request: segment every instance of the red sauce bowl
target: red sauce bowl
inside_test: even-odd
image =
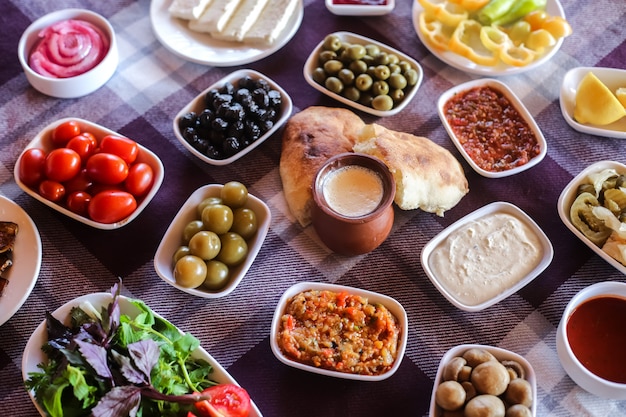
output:
[[[565,309],[557,331],[557,350],[562,366],[575,383],[587,391],[602,398],[622,400],[626,399],[626,358],[623,353],[626,340],[626,330],[623,325],[624,312],[626,311],[626,283],[609,281],[594,284],[583,289],[572,298]]]

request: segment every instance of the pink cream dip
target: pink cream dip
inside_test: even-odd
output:
[[[41,75],[53,78],[66,78],[75,76],[85,73],[102,61],[109,49],[109,40],[102,30],[91,23],[81,20],[70,19],[56,23],[42,30],[39,34],[39,40],[30,52],[29,65],[36,72]]]

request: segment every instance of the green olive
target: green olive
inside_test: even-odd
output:
[[[183,245],[178,248],[175,252],[173,258],[173,263],[175,264],[178,260],[184,256],[189,255],[191,255],[190,250],[188,246]]]
[[[330,50],[326,50],[319,53],[319,64],[322,65],[326,62],[333,59],[337,59],[337,53],[334,51]]]
[[[229,232],[220,236],[221,244],[221,250],[216,259],[229,266],[234,266],[239,264],[246,258],[248,251],[248,247],[246,241],[239,235],[237,233]]]
[[[367,91],[372,87],[373,81],[372,77],[368,74],[361,74],[356,77],[355,82],[355,86],[358,90],[363,91]]]
[[[215,232],[209,231],[200,231],[191,238],[188,245],[191,254],[200,258],[206,261],[215,258],[221,250],[221,242],[219,237]]]
[[[401,74],[402,72],[402,71],[401,67],[397,64],[390,64],[389,67],[391,74]]]
[[[207,267],[205,261],[198,257],[191,255],[187,255],[179,259],[176,263],[174,269],[174,277],[177,284],[186,288],[195,288],[203,284],[207,274]]]
[[[340,61],[336,59],[332,60],[330,60],[324,63],[323,67],[326,74],[330,75],[334,75],[338,73],[343,67],[343,63]]]
[[[378,80],[380,81],[376,81],[372,84],[371,91],[374,96],[383,95],[387,95],[389,92],[389,85],[386,81]]]
[[[385,52],[380,52],[378,55],[374,56],[374,62],[378,65],[387,65],[391,62],[390,61],[389,55]]]
[[[402,74],[398,73],[393,73],[390,77],[388,81],[389,85],[392,89],[399,89],[403,90],[407,85],[408,84],[406,79]]]
[[[399,102],[403,100],[405,96],[405,93],[403,89],[392,89],[388,94],[394,102]]]
[[[232,228],[231,226],[231,231],[238,234],[242,237],[247,241],[257,232],[258,228],[258,222],[256,214],[254,210],[247,208],[243,207],[241,208],[237,208],[233,213],[234,218]]]
[[[204,223],[200,220],[194,220],[186,224],[183,230],[183,244],[187,244],[192,237],[193,236],[200,231],[204,230]]]
[[[247,201],[248,197],[248,191],[245,185],[239,182],[235,181],[230,181],[223,186],[220,192],[220,196],[224,204],[228,206],[232,209],[244,206]]]
[[[211,205],[205,208],[202,213],[202,221],[204,224],[206,230],[212,231],[219,235],[220,235],[229,231],[233,222],[233,214],[232,210],[229,206],[222,204],[214,204],[216,205]]]
[[[371,104],[373,100],[373,96],[369,93],[362,93],[359,100],[359,103],[365,106],[371,107]]]
[[[387,54],[388,60],[388,65],[395,64],[399,63],[400,61],[399,57],[395,54],[393,53],[389,53]]]
[[[326,77],[326,73],[322,67],[318,67],[316,68],[315,68],[312,74],[312,77],[315,82],[319,84],[324,85],[324,84]]]
[[[343,87],[352,85],[355,79],[355,74],[349,69],[345,68],[341,69],[337,75],[337,76],[343,84],[345,86]]]
[[[357,87],[353,86],[348,86],[343,92],[343,96],[352,101],[357,102],[359,101],[361,94],[361,93]]]
[[[359,44],[352,44],[346,49],[347,53],[347,56],[351,61],[358,60],[362,59],[366,54],[366,50],[364,46]]]
[[[391,73],[389,67],[385,65],[379,65],[375,67],[374,72],[375,75],[377,79],[382,80],[386,80],[390,77]]]
[[[375,97],[374,97],[371,103],[371,106],[375,109],[381,111],[387,111],[392,109],[393,107],[393,102],[392,98],[388,95],[379,95]]]
[[[367,53],[367,55],[374,57],[378,55],[380,53],[380,49],[377,45],[371,44],[370,44],[365,45],[365,46]]]
[[[325,81],[325,87],[329,90],[337,94],[340,94],[343,90],[344,86],[340,79],[336,77],[332,76],[329,76]]]
[[[326,36],[323,42],[323,48],[327,50],[336,51],[340,49],[342,45],[342,42],[340,38],[336,35],[331,34]]]
[[[418,72],[414,69],[409,69],[408,71],[404,72],[403,76],[404,75],[407,81],[408,86],[413,86],[417,84],[419,77],[419,76]]]
[[[356,75],[364,73],[367,71],[367,65],[364,60],[359,59],[359,60],[352,61],[349,65],[349,69]]]
[[[222,202],[221,198],[217,197],[207,197],[200,202],[197,207],[197,217],[200,218],[202,214],[202,212],[206,206],[214,204],[221,204]]]
[[[221,289],[228,283],[229,279],[229,267],[222,262],[215,260],[211,260],[206,263],[207,267],[207,272],[206,277],[202,285],[206,288],[210,290],[217,290]]]
[[[404,73],[409,70],[412,69],[411,65],[409,62],[402,60],[398,63],[398,64],[401,69],[401,72]]]
[[[368,54],[362,58],[362,61],[366,63],[367,66],[371,66],[374,65],[374,60],[373,56],[372,56]]]

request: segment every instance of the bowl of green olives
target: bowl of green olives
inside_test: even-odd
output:
[[[249,193],[246,186],[235,180],[222,185],[218,184],[206,185],[193,192],[173,219],[155,253],[154,264],[156,272],[165,282],[187,293],[204,298],[218,298],[230,294],[243,279],[257,255],[268,232],[271,219],[271,213],[267,205],[260,199]]]
[[[246,155],[261,144],[282,126],[291,115],[293,104],[287,92],[271,79],[256,71],[242,68],[226,76],[203,91],[177,113],[173,121],[174,134],[181,144],[194,155],[210,165],[227,165]]]
[[[404,109],[416,94],[423,77],[423,71],[419,63],[407,55],[380,42],[349,32],[337,32],[326,35],[312,52],[305,63],[303,73],[306,80],[312,87],[334,99],[363,112],[382,117],[394,115]]]

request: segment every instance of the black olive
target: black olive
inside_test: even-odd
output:
[[[251,96],[250,90],[246,88],[240,88],[234,92],[234,99],[239,102],[243,102],[241,101],[246,100]]]
[[[216,98],[219,94],[218,90],[214,89],[210,89],[205,95],[204,101],[206,107],[209,108],[213,109],[213,103]]]
[[[204,154],[209,146],[210,145],[208,141],[208,140],[197,137],[196,138],[191,144],[195,149]]]
[[[240,144],[237,138],[231,137],[227,137],[224,141],[222,145],[222,150],[223,154],[227,157],[229,157],[235,154],[241,149]]]
[[[268,92],[268,96],[270,101],[270,106],[275,107],[280,107],[282,104],[282,97],[279,91],[275,90],[272,90]]]
[[[217,148],[212,145],[209,145],[205,151],[205,155],[210,158],[215,159],[224,159],[221,153]]]
[[[232,95],[235,90],[235,89],[234,85],[230,82],[226,82],[219,90],[219,91],[221,94],[225,94]]]
[[[245,123],[245,130],[244,128],[245,136],[248,138],[252,141],[256,141],[261,135],[261,130],[259,126],[254,122],[251,120],[247,120]]]
[[[206,129],[210,128],[212,119],[213,119],[213,111],[207,108],[202,111],[202,112],[199,117],[198,115],[199,126]]]
[[[227,130],[226,135],[234,137],[239,138],[243,135],[244,129],[244,123],[242,119],[240,119],[230,124]]]
[[[212,130],[224,132],[226,130],[228,126],[228,122],[220,117],[217,117],[212,120],[211,126]]]
[[[180,117],[179,122],[179,127],[181,131],[183,131],[188,127],[194,127],[196,123],[197,117],[196,113],[194,112],[189,112]]]
[[[269,92],[271,89],[271,87],[268,82],[264,79],[258,79],[256,83],[256,85],[257,87]]]
[[[187,142],[192,143],[198,136],[195,129],[191,127],[188,127],[183,130],[183,137]]]
[[[214,98],[212,106],[213,109],[217,109],[224,103],[229,103],[233,100],[233,96],[228,94],[219,94]]]
[[[260,88],[256,88],[252,93],[255,102],[259,106],[263,108],[267,108],[269,105],[270,101],[266,91]]]
[[[255,82],[250,76],[246,75],[239,80],[238,85],[240,88],[244,88],[253,89],[255,85]]]
[[[273,128],[274,124],[275,123],[271,120],[266,120],[258,124],[260,128],[263,135],[264,134],[268,131]]]

